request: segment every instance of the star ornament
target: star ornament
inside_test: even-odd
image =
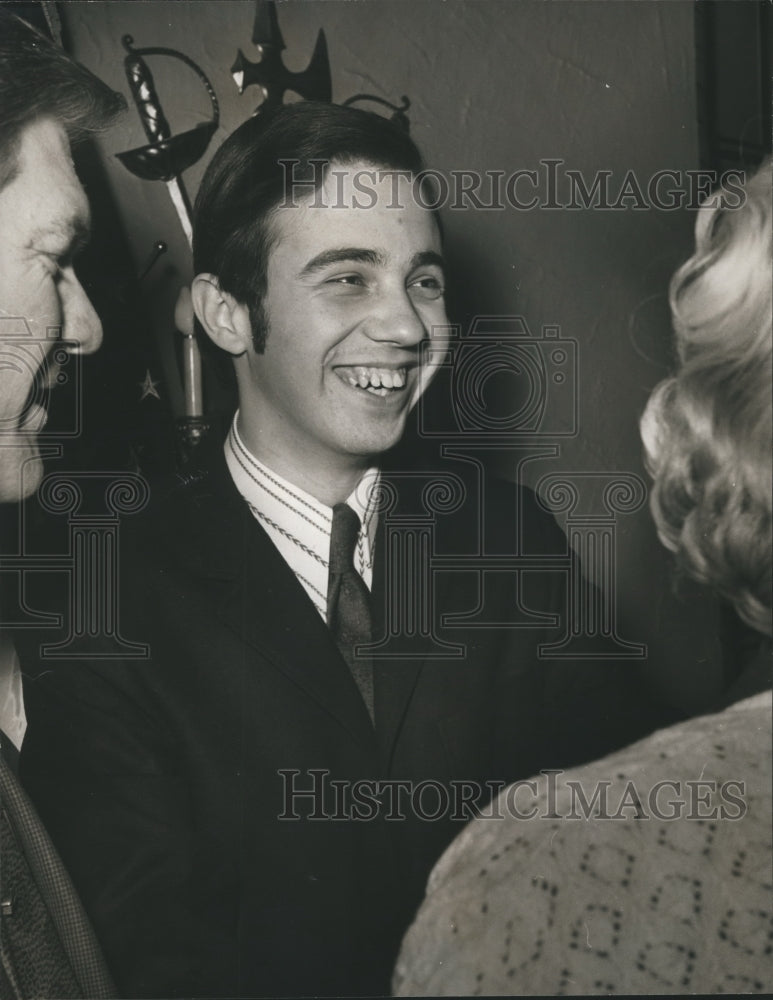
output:
[[[155,397],[160,400],[160,396],[157,390],[158,382],[153,379],[148,368],[144,380],[138,384],[142,391],[140,398],[140,402],[149,396]]]

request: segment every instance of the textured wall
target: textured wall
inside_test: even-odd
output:
[[[403,94],[410,96],[412,132],[432,166],[444,171],[540,169],[539,160],[555,158],[590,182],[597,171],[611,171],[612,198],[630,169],[644,186],[659,168],[683,171],[697,167],[693,14],[690,2],[439,2],[309,2],[279,4],[287,67],[298,70],[307,65],[319,27],[327,32],[335,101],[363,91],[395,101]],[[552,323],[579,342],[580,433],[562,444],[561,468],[642,473],[636,423],[650,387],[664,374],[669,355],[664,293],[669,274],[689,250],[692,212],[646,208],[617,210],[446,211],[445,218],[454,318],[465,325],[473,314],[523,314],[533,331]],[[259,100],[254,89],[239,97],[229,73],[238,46],[251,58],[252,2],[200,2],[101,2],[64,4],[74,54],[113,86],[128,93],[122,70],[121,35],[131,32],[137,46],[175,46],[199,63],[210,77],[221,101],[221,140],[253,110]],[[645,510],[619,521],[619,588],[628,637],[649,643],[653,665],[677,699],[700,705],[699,678],[716,668],[716,650],[706,622],[713,614],[711,603],[691,592],[674,597],[667,558],[660,550]],[[134,179],[109,155],[145,142],[134,110],[103,142],[111,184],[139,270],[156,238],[170,243],[170,254],[147,282],[148,299],[158,324],[169,327],[170,306],[189,268],[187,251],[164,187]],[[192,126],[208,114],[207,98],[183,67],[152,62],[165,110],[175,132]],[[204,162],[185,175],[193,197]],[[563,401],[551,400],[558,424],[568,419]],[[527,474],[533,479],[554,468],[535,464]]]

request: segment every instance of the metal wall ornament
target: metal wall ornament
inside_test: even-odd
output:
[[[410,124],[407,112],[411,105],[409,98],[404,95],[401,98],[401,105],[396,105],[378,96],[363,93],[354,95],[342,102],[342,106],[353,106],[365,102],[375,103],[391,110],[390,120],[403,129],[406,133],[410,132]]]
[[[292,72],[285,67],[281,53],[286,47],[279,25],[275,0],[256,0],[256,11],[252,39],[260,57],[259,62],[251,62],[239,48],[231,72],[240,95],[251,86],[257,86],[262,90],[264,99],[253,114],[257,115],[271,112],[281,106],[288,91],[293,91],[304,99],[328,102],[332,101],[332,84],[326,37],[323,29],[319,30],[312,57],[306,69],[300,72]],[[411,101],[403,95],[399,106],[376,95],[360,93],[346,99],[341,106],[351,106],[364,102],[374,103],[392,111],[390,118],[407,132],[411,129],[407,113]]]
[[[276,109],[284,103],[284,96],[287,91],[293,91],[304,99],[328,102],[332,100],[332,84],[325,32],[320,28],[309,66],[301,72],[292,72],[285,67],[281,53],[286,48],[279,26],[275,3],[257,1],[252,41],[257,48],[261,60],[252,63],[239,48],[231,72],[240,95],[251,86],[257,86],[262,90],[264,99],[253,114],[263,114]]]

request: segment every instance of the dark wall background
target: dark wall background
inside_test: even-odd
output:
[[[308,0],[277,5],[289,69],[305,68],[320,27],[327,35],[336,102],[363,91],[396,102],[409,95],[411,128],[430,165],[442,171],[541,170],[540,161],[553,157],[591,182],[597,171],[610,171],[610,190],[617,190],[630,170],[644,186],[663,167],[683,174],[700,167],[694,7],[691,2],[585,2],[398,0],[358,3]],[[670,355],[666,290],[670,273],[690,253],[693,211],[627,207],[619,210],[444,211],[444,221],[451,272],[451,318],[465,330],[475,315],[522,315],[534,334],[550,324],[578,342],[579,421],[576,435],[560,440],[560,459],[526,466],[526,479],[534,484],[546,471],[631,472],[643,477],[637,421],[652,386],[667,373]],[[120,358],[126,337],[148,342],[148,364],[162,398],[139,401],[138,377],[132,375],[124,408],[138,407],[137,425],[147,427],[167,409],[180,409],[173,377],[173,305],[180,286],[190,278],[189,252],[164,185],[136,180],[112,155],[146,142],[133,108],[122,123],[98,142],[93,177],[102,175],[115,207],[107,236],[135,276],[143,269],[155,240],[165,240],[170,250],[123,302],[111,292],[114,321],[107,326],[108,352]],[[212,150],[260,103],[255,87],[239,96],[229,71],[239,47],[252,59],[253,2],[114,2],[59,4],[71,52],[102,78],[129,96],[122,68],[121,36],[130,32],[137,46],[171,46],[193,58],[211,79],[221,103],[221,126],[206,157],[184,177],[192,198]],[[659,546],[646,509],[618,519],[618,590],[625,637],[649,646],[649,666],[675,701],[694,710],[709,701],[720,674],[713,600],[688,584],[675,582],[669,559]],[[184,131],[208,117],[208,99],[194,77],[174,62],[152,61],[156,85],[174,132]],[[570,417],[566,395],[549,398],[549,423],[565,428]],[[109,399],[116,369],[114,359],[102,374],[102,398]],[[500,472],[514,475],[513,455],[495,457]],[[600,504],[600,488],[586,502]],[[109,443],[110,417],[102,425]]]

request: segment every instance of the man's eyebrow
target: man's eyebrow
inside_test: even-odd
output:
[[[73,255],[82,249],[89,241],[91,234],[90,218],[86,215],[79,215],[68,218],[57,220],[46,226],[41,227],[33,232],[31,238],[32,246],[52,239],[61,245],[62,251]]]
[[[304,266],[299,275],[301,277],[312,275],[330,265],[350,262],[367,264],[373,266],[383,266],[386,262],[386,256],[383,251],[367,248],[346,247],[327,250],[322,252],[313,258]]]
[[[89,217],[80,216],[72,222],[74,223],[70,226],[71,240],[70,244],[72,253],[76,253],[83,249],[89,242],[91,238],[91,226]]]

